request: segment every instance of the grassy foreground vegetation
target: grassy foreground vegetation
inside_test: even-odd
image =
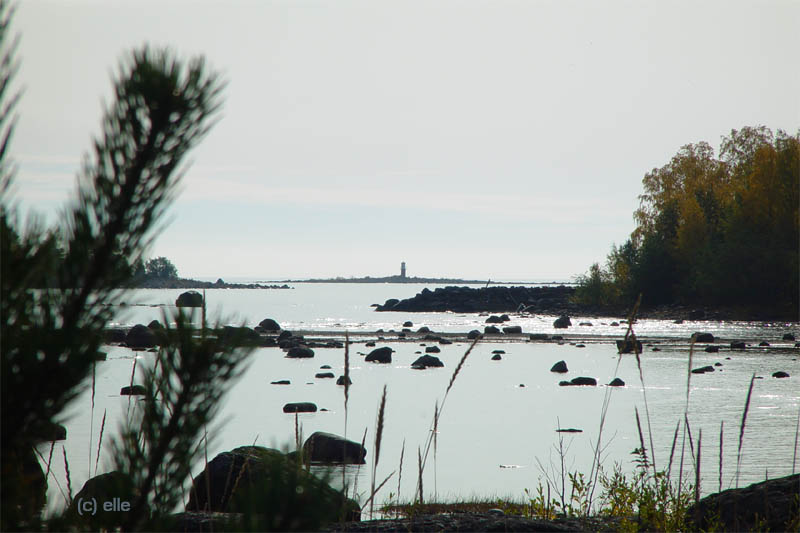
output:
[[[759,126],[734,130],[722,139],[718,157],[708,143],[687,144],[664,166],[654,169],[644,176],[640,206],[635,212],[636,229],[621,246],[613,246],[604,266],[594,263],[587,273],[579,278],[578,301],[589,305],[618,307],[635,300],[637,294],[644,293],[647,306],[673,303],[710,306],[721,305],[755,309],[775,309],[796,316],[800,295],[799,230],[800,212],[800,131],[793,135]]]

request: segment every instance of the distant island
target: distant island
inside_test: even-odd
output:
[[[395,275],[380,277],[370,277],[372,276],[346,278],[341,276],[333,278],[296,280],[285,280],[281,283],[397,283],[420,284],[426,283],[431,284],[450,284],[473,285],[488,285],[492,283],[490,280],[470,280],[451,278],[436,278],[414,277],[407,276],[406,267],[406,262],[401,262],[399,275]]]
[[[421,284],[425,283],[436,284],[484,285],[495,283],[488,280],[469,280],[450,278],[434,278],[412,277],[393,275],[395,276],[377,277],[372,277],[368,276],[356,278],[354,277],[349,278],[341,277],[322,279],[288,280],[284,280],[283,283],[396,283]]]
[[[129,288],[144,289],[292,289],[289,285],[284,284],[280,285],[275,284],[253,283],[244,284],[234,283],[228,283],[220,278],[215,282],[209,282],[183,278],[170,278],[148,277],[134,280]]]

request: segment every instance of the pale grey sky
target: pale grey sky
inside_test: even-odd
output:
[[[52,2],[27,0],[19,4],[13,27],[21,34],[19,83],[25,89],[11,154],[18,164],[17,197],[24,206],[55,214],[73,188],[80,161],[99,129],[102,105],[110,96],[110,77],[123,53],[144,43],[170,47],[184,57],[202,54],[228,81],[220,122],[192,154],[180,197],[169,211],[171,222],[150,253],[170,257],[183,276],[272,278],[393,274],[404,259],[411,275],[507,279],[567,279],[606,257],[612,243],[622,243],[630,233],[644,173],[665,164],[683,144],[705,140],[717,148],[721,136],[747,125],[763,125],[795,132],[800,125],[800,1],[716,2],[581,1],[303,2],[86,1]]]

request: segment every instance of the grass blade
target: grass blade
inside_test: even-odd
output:
[[[382,396],[378,412],[376,428],[375,445],[371,485],[371,494],[374,495],[376,491],[375,486],[375,481],[379,459],[383,431],[384,427],[386,402],[387,386],[384,385]],[[370,516],[373,517],[374,501],[370,501]]]
[[[749,410],[753,388],[754,387],[755,373],[754,373],[750,381],[740,428],[737,456],[737,464],[735,482],[735,487],[738,488],[741,460],[741,455],[743,440],[746,424],[747,417]]]
[[[107,411],[108,410],[104,409],[104,413],[102,421],[101,426],[98,444],[97,448],[95,465],[94,472],[95,477],[97,474],[100,453],[103,439],[104,431],[106,420]]]

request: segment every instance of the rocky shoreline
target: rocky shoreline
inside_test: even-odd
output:
[[[632,309],[617,307],[602,307],[582,305],[574,302],[575,287],[561,285],[545,287],[506,286],[474,288],[462,286],[441,287],[431,290],[426,288],[410,299],[388,299],[382,304],[371,304],[378,312],[447,312],[466,313],[479,312],[502,313],[525,313],[557,315],[579,315],[588,317],[613,316],[626,318]],[[649,307],[643,304],[638,313],[639,318],[674,320],[708,320],[781,321],[800,322],[800,311],[784,306],[755,309],[744,306],[689,306],[677,304]]]
[[[182,278],[147,278],[133,284],[128,288],[141,289],[289,289],[293,288],[286,284],[279,285],[275,284],[270,284],[254,283],[246,284],[228,283],[220,278],[215,282],[206,282],[192,279]]]

